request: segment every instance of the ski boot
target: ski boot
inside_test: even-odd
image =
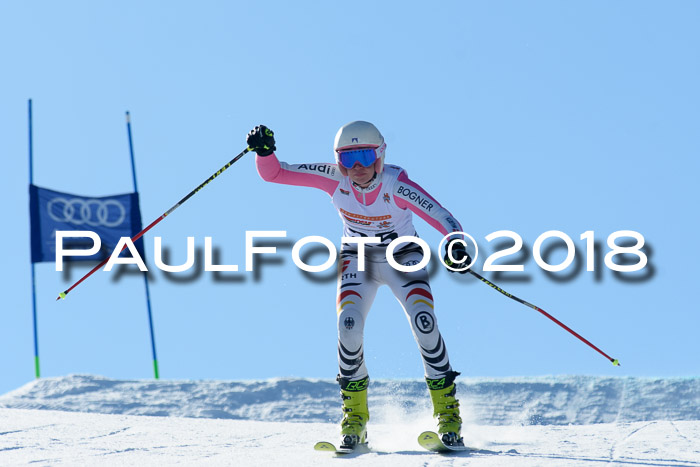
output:
[[[349,378],[338,377],[337,379],[340,385],[343,404],[342,408],[344,415],[341,424],[341,449],[353,449],[359,445],[366,444],[367,440],[367,431],[366,424],[369,419],[369,415],[367,403],[367,389],[369,382],[369,376],[359,381],[350,381]]]
[[[459,402],[455,397],[456,389],[455,378],[461,373],[450,371],[442,378],[432,379],[426,378],[434,410],[432,415],[438,420],[438,433],[444,444],[451,446],[464,446],[463,440],[461,436],[461,427],[462,421],[459,410]]]

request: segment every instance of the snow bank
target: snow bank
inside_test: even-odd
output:
[[[360,465],[364,467],[474,466],[479,467],[502,466],[524,467],[548,465],[587,466],[599,464],[673,466],[700,466],[700,380],[573,377],[486,379],[460,379],[459,384],[465,422],[462,433],[472,451],[445,456],[422,450],[416,440],[419,433],[434,426],[423,381],[372,381],[370,395],[372,417],[369,428],[370,453],[340,457],[312,450],[315,441],[338,439],[339,400],[337,383],[328,380],[276,379],[261,381],[121,381],[83,374],[37,380],[0,397],[0,466],[21,465],[199,465],[292,466]]]
[[[0,407],[112,414],[251,420],[274,422],[336,422],[339,418],[339,403],[338,386],[334,381],[324,380],[283,378],[260,381],[220,381],[116,380],[91,375],[72,375],[37,380],[0,397]],[[669,421],[700,420],[700,378],[647,379],[570,376],[487,379],[463,378],[458,380],[463,416],[468,423],[483,425],[577,425],[665,420]],[[370,388],[370,408],[374,421],[392,423],[430,416],[428,397],[424,382],[416,381],[372,381]]]

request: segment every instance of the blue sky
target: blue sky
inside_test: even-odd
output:
[[[245,133],[261,122],[275,130],[279,158],[289,162],[330,162],[334,134],[341,125],[358,118],[374,122],[387,138],[387,162],[400,165],[459,219],[487,255],[496,250],[484,237],[497,230],[515,230],[525,241],[524,273],[484,274],[512,293],[543,308],[622,362],[618,369],[538,313],[503,296],[470,277],[453,276],[435,267],[432,283],[439,323],[455,368],[467,376],[570,374],[661,376],[698,376],[700,311],[693,293],[700,279],[696,241],[700,60],[698,55],[700,7],[696,2],[384,2],[267,2],[263,7],[234,2],[124,2],[5,2],[0,7],[0,38],[3,68],[0,90],[0,150],[3,162],[3,305],[0,314],[0,393],[20,386],[33,378],[28,198],[27,99],[34,103],[34,182],[43,187],[85,195],[99,196],[132,191],[124,112],[131,111],[143,221],[155,219],[245,147]],[[291,262],[291,247],[279,248],[279,262],[263,265],[259,275],[226,273],[222,282],[206,271],[194,280],[178,281],[153,268],[151,293],[162,378],[246,379],[291,376],[332,378],[336,374],[335,281],[309,279]],[[47,262],[36,265],[42,375],[92,373],[117,378],[150,378],[152,370],[142,278],[99,271],[58,304],[54,297],[89,269],[77,265],[68,281]],[[224,263],[244,265],[245,230],[286,230],[290,241],[317,234],[340,242],[341,224],[327,196],[320,191],[267,184],[258,177],[249,154],[146,235],[147,262],[153,266],[153,235],[161,236],[176,262],[184,262],[186,236],[194,236],[199,248],[210,235]],[[606,253],[605,238],[617,230],[638,230],[651,248],[649,278],[633,283],[597,263],[598,273],[562,271],[567,281],[551,279],[534,262],[531,251],[537,236],[550,229],[566,232],[578,246],[577,258],[585,262],[582,233],[592,229]],[[421,378],[423,368],[405,316],[386,287],[378,295],[365,329],[367,365],[372,378]],[[436,249],[441,235],[417,218],[418,233]]]

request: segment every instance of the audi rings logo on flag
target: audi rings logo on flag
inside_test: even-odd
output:
[[[116,227],[122,224],[126,219],[127,210],[121,202],[114,199],[89,199],[56,197],[47,202],[47,212],[50,218],[57,222],[64,222],[79,226],[86,225],[93,227]]]
[[[122,237],[132,237],[141,230],[141,218],[137,193],[117,194],[103,197],[79,195],[51,190],[30,184],[30,209],[32,240],[32,262],[55,261],[56,245],[56,230],[69,230],[92,231],[98,234],[106,251],[112,251]],[[97,255],[72,258],[73,261],[101,260],[105,253],[101,251]],[[143,244],[140,240],[135,243],[137,248],[142,253]]]

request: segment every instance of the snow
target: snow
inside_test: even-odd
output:
[[[279,378],[261,381],[191,381],[115,380],[86,374],[37,380],[0,397],[0,465],[239,465],[335,465],[392,466],[473,465],[477,466],[586,465],[606,464],[700,466],[700,378],[653,379],[570,376],[496,379],[459,378],[459,396],[463,410],[465,443],[475,448],[473,452],[443,455],[423,451],[415,441],[421,431],[434,428],[423,381],[372,381],[370,388],[370,453],[340,457],[311,449],[316,440],[338,441],[339,402],[337,383],[329,380]]]

